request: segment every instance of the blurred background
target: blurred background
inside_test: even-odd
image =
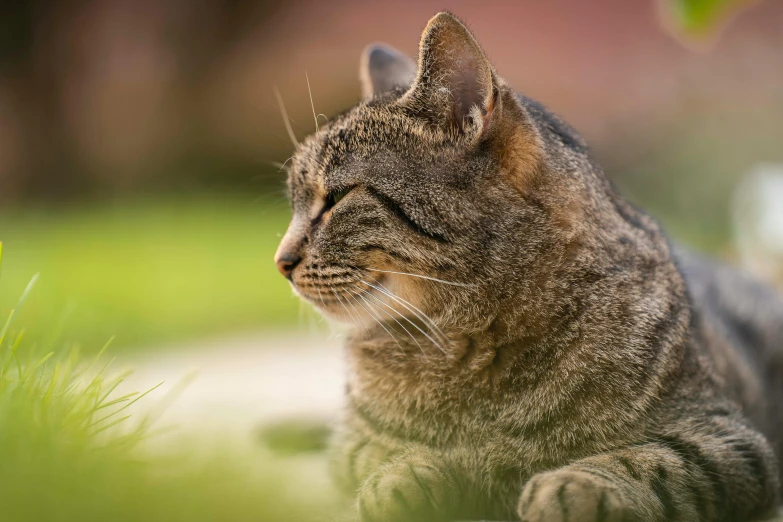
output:
[[[25,309],[32,322],[63,325],[56,334],[95,350],[114,334],[114,347],[151,345],[226,332],[297,326],[299,305],[271,264],[272,254],[289,217],[279,165],[292,153],[272,90],[279,87],[300,138],[314,130],[305,74],[308,73],[316,112],[333,115],[359,100],[358,57],[366,43],[382,40],[414,55],[422,27],[443,2],[294,2],[191,0],[116,0],[53,2],[40,0],[8,4],[0,18],[0,235],[7,252],[0,292],[0,304],[12,302],[34,272],[41,272],[40,287]],[[783,3],[771,0],[751,7],[695,46],[672,37],[671,24],[656,1],[555,0],[548,2],[447,2],[449,8],[467,21],[499,71],[518,90],[544,103],[582,131],[609,175],[629,197],[655,214],[675,237],[695,248],[734,258],[738,252],[733,238],[732,197],[742,178],[761,164],[783,163]]]
[[[501,75],[523,93],[544,103],[584,134],[607,173],[624,194],[660,219],[673,237],[691,247],[743,265],[774,284],[783,277],[783,1],[733,2],[726,0],[567,0],[499,2],[359,1],[82,0],[57,2],[36,0],[5,3],[0,12],[0,238],[4,250],[0,289],[0,314],[8,314],[34,274],[41,275],[14,320],[30,347],[79,347],[82,353],[96,353],[112,337],[111,353],[140,368],[137,386],[178,378],[193,364],[204,372],[179,399],[181,417],[250,434],[261,419],[297,411],[324,412],[338,405],[340,392],[339,336],[299,303],[271,261],[290,214],[280,168],[292,151],[272,89],[280,88],[299,139],[314,130],[306,74],[316,112],[332,116],[359,100],[358,59],[365,44],[382,40],[414,56],[422,27],[435,12],[447,8],[466,20]],[[734,3],[748,6],[734,17]]]

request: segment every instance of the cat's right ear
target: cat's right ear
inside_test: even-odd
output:
[[[389,46],[377,43],[366,47],[362,55],[360,66],[360,77],[363,98],[367,99],[379,94],[391,91],[397,87],[408,88],[414,80],[417,70],[416,62],[401,52]]]
[[[498,118],[500,111],[499,84],[493,68],[480,46],[466,26],[450,12],[440,12],[430,20],[422,35],[419,47],[419,59],[417,75],[412,87],[400,101],[417,114],[446,129],[457,130],[461,133],[481,136],[486,133],[492,121]]]

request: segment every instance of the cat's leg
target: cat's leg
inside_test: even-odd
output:
[[[560,469],[535,475],[526,485],[519,502],[518,512],[523,521],[537,522],[550,521],[589,522],[596,521],[651,522],[688,521],[703,522],[732,521],[743,522],[774,513],[778,492],[778,470],[774,455],[766,439],[739,421],[723,417],[710,417],[681,423],[673,429],[642,444],[586,458]]]
[[[383,464],[364,481],[359,491],[358,500],[359,517],[362,522],[417,521],[435,522],[441,520],[448,520],[449,515],[457,510],[460,497],[456,474],[452,472],[440,456],[426,448],[416,447],[407,450],[395,456]]]
[[[332,439],[330,464],[331,472],[341,490],[351,497],[357,499],[353,519],[357,517],[363,522],[418,521],[433,522],[446,519],[447,514],[455,510],[456,488],[456,474],[448,470],[442,456],[429,448],[407,444],[391,448],[383,444],[376,434],[363,431],[360,426],[342,425]]]
[[[334,436],[330,444],[329,459],[330,474],[341,491],[351,498],[354,498],[359,488],[368,476],[396,454],[399,450],[391,449],[380,443],[375,436],[357,431],[340,430]]]

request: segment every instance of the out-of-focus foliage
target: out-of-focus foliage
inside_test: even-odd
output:
[[[670,4],[669,8],[678,26],[688,33],[697,35],[711,32],[720,22],[740,8],[748,5],[759,0],[661,0]]]

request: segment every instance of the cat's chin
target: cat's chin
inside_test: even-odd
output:
[[[311,304],[324,318],[346,326],[364,328],[384,319],[383,311],[378,308],[381,300],[368,294],[360,295],[356,293],[328,291],[323,290],[314,294],[306,289],[291,285],[298,296]]]
[[[377,323],[377,318],[367,311],[358,307],[358,305],[352,309],[337,307],[336,309],[320,304],[313,303],[318,312],[326,319],[347,327],[354,328],[365,328],[373,324]]]

